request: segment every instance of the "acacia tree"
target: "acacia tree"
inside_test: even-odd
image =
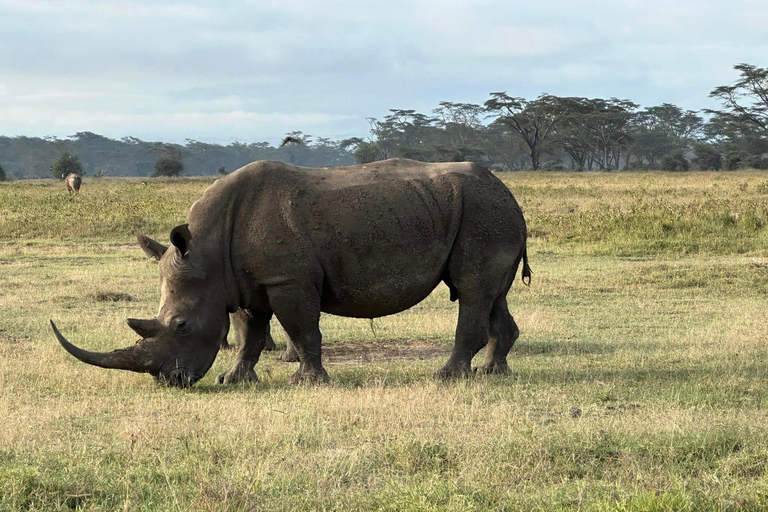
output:
[[[709,93],[711,97],[720,99],[727,113],[731,115],[733,121],[750,123],[754,125],[761,131],[768,134],[768,68],[762,68],[743,63],[733,67],[740,72],[740,79],[732,86],[719,86]]]
[[[158,143],[153,146],[153,152],[159,156],[154,164],[154,171],[153,176],[176,177],[180,175],[184,169],[181,148],[177,145]]]
[[[52,173],[55,178],[60,179],[65,178],[68,174],[73,173],[81,176],[83,172],[82,166],[77,156],[72,154],[68,151],[64,151],[54,163],[51,168]]]
[[[725,109],[721,111],[705,110],[713,116],[707,126],[707,133],[717,145],[723,155],[723,166],[727,169],[734,169],[740,167],[768,168],[768,160],[765,156],[768,151],[768,68],[761,68],[753,65],[742,63],[733,67],[740,72],[740,77],[734,85],[716,87],[709,96],[720,99]]]
[[[633,119],[632,135],[633,143],[630,150],[641,163],[646,162],[650,168],[657,168],[665,156],[673,154],[686,154],[699,142],[704,132],[704,121],[696,111],[685,111],[674,105],[666,103],[661,105],[646,108],[636,113]]]
[[[612,99],[564,98],[561,101],[568,106],[558,129],[558,139],[567,153],[583,168],[585,163],[590,169],[594,163],[601,169],[617,169],[620,165],[622,151],[626,149],[630,143],[629,126],[634,110],[638,106],[627,100]]]
[[[435,122],[437,129],[433,136],[435,148],[440,160],[461,161],[470,161],[479,162],[487,158],[484,146],[484,136],[485,128],[481,122],[485,109],[481,106],[476,104],[441,101],[438,108],[433,109],[433,113],[437,116]]]
[[[354,157],[357,163],[360,164],[370,163],[379,159],[380,153],[379,146],[375,143],[370,141],[366,141],[359,137],[353,137],[340,141],[339,148],[343,151],[348,151],[351,149]]]
[[[492,123],[502,125],[511,133],[521,137],[529,149],[531,164],[534,170],[538,169],[542,152],[553,144],[553,131],[557,123],[567,110],[559,98],[555,96],[544,94],[531,101],[518,97],[512,97],[503,92],[491,93],[491,99],[485,102],[486,111],[497,117]]]

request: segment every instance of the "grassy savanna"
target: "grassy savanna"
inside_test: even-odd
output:
[[[147,376],[90,367],[71,358],[55,341],[46,322],[52,317],[71,340],[86,348],[104,350],[128,345],[136,338],[124,323],[125,317],[151,317],[158,307],[157,267],[135,245],[136,230],[163,239],[212,180],[86,180],[79,196],[69,198],[61,183],[52,181],[0,183],[0,510],[766,510],[768,501],[768,174],[730,173],[513,174],[504,177],[522,205],[529,224],[533,286],[513,285],[508,301],[522,333],[509,358],[514,375],[435,383],[431,375],[444,361],[451,346],[457,310],[443,287],[414,309],[373,322],[324,316],[321,324],[331,385],[292,387],[286,381],[295,368],[270,352],[257,366],[260,383],[227,387],[213,385],[214,376],[229,367],[234,353],[223,351],[207,376],[191,390],[164,389]],[[273,329],[278,343],[285,341],[276,323]]]

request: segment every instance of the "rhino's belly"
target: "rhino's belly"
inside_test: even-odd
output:
[[[412,276],[407,280],[372,280],[367,282],[326,284],[323,289],[321,304],[322,311],[341,316],[363,318],[374,318],[399,313],[417,304],[426,298],[435,288],[440,281],[440,274],[434,273],[428,276]]]

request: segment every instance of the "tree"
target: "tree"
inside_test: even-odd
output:
[[[689,163],[681,151],[677,151],[667,155],[663,158],[661,166],[663,170],[674,171],[680,172],[689,170]]]
[[[577,169],[592,169],[594,164],[600,169],[619,169],[622,152],[629,147],[632,140],[630,133],[630,123],[637,105],[627,100],[569,97],[558,99],[564,112],[554,132],[554,140],[572,159]]]
[[[219,175],[227,175],[226,167],[224,166],[222,166],[218,168],[218,171],[217,171]]]
[[[520,136],[528,147],[532,166],[534,170],[538,169],[541,155],[544,150],[551,146],[553,141],[551,136],[556,124],[566,111],[559,98],[546,94],[541,95],[535,100],[531,101],[518,97],[510,97],[504,92],[491,93],[491,99],[485,102],[486,111],[496,115],[496,120],[492,123],[497,123],[507,128],[508,132]]]
[[[375,143],[362,141],[353,152],[354,157],[359,164],[369,163],[377,160],[381,151]]]
[[[692,162],[695,167],[700,170],[720,170],[722,166],[722,155],[713,144],[705,144],[703,143],[696,146],[694,150],[695,154],[695,157]]]
[[[760,68],[753,65],[742,63],[733,67],[740,72],[740,79],[732,86],[719,86],[710,92],[710,96],[721,100],[733,122],[745,122],[753,124],[764,134],[768,134],[768,68]]]
[[[167,177],[177,177],[183,172],[184,166],[182,161],[183,157],[181,149],[178,145],[160,143],[156,143],[152,148],[152,152],[159,156],[154,164],[154,171],[153,176],[158,177],[162,176]]]
[[[183,171],[184,167],[181,160],[165,156],[161,156],[155,163],[153,176],[158,177],[178,177]]]
[[[5,171],[1,165],[0,168],[0,181],[6,181],[7,178],[6,175]]]
[[[483,137],[484,127],[480,121],[486,110],[480,105],[467,103],[456,103],[441,101],[438,108],[432,110],[437,115],[436,126],[441,129],[435,133],[435,150],[440,161],[468,161],[479,162],[487,160]]]
[[[73,155],[68,151],[64,151],[54,163],[51,168],[52,173],[55,178],[62,179],[71,173],[72,173],[82,176],[83,174],[82,166],[77,156]]]

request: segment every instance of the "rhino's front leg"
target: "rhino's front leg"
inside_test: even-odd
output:
[[[252,312],[248,310],[240,309],[232,316],[231,321],[237,340],[238,351],[234,366],[227,372],[216,377],[216,384],[229,384],[241,382],[257,382],[258,378],[255,372],[254,367],[267,343],[267,338],[271,339],[269,327],[272,314],[266,313]]]
[[[313,283],[302,283],[304,284],[278,286],[268,289],[269,302],[299,356],[299,369],[290,379],[292,383],[308,382],[313,383],[328,381],[328,375],[321,362],[321,348],[322,336],[319,329],[320,309],[320,297],[317,291],[321,288]]]

